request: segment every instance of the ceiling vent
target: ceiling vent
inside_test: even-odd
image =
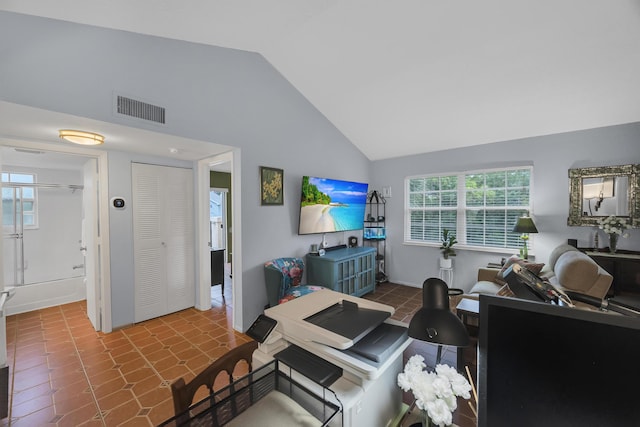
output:
[[[157,106],[133,99],[117,95],[117,113],[162,124],[165,124],[165,108]]]

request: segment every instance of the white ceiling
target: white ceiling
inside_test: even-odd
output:
[[[42,0],[18,1],[0,0],[0,9],[17,12],[250,51],[259,52],[369,158],[374,160],[500,141],[640,121],[640,0],[393,0],[197,0],[189,1],[167,0]]]
[[[0,151],[3,164],[19,166],[41,167],[55,169],[81,169],[86,160],[84,156],[57,154],[48,150],[66,151],[72,144],[61,140],[58,136],[59,129],[90,129],[107,137],[108,144],[100,147],[101,150],[112,151],[123,151],[148,155],[153,155],[191,161],[210,157],[230,150],[230,147],[209,142],[178,137],[94,120],[0,101],[0,136],[3,140]],[[44,152],[38,154],[15,150],[14,147],[22,147],[26,144]],[[226,170],[226,168],[217,167],[216,170]]]

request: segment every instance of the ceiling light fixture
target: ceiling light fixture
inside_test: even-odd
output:
[[[104,143],[104,136],[96,133],[76,130],[63,129],[65,130],[59,130],[59,137],[65,140],[76,144],[85,145],[99,145]]]

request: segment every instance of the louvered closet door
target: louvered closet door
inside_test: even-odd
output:
[[[185,169],[133,163],[132,167],[133,183],[134,250],[135,290],[135,321],[138,322],[193,306],[195,293],[194,270],[193,182],[191,170]]]
[[[172,177],[166,184],[166,190],[170,200],[165,207],[165,212],[167,216],[167,265],[168,309],[170,313],[194,306],[195,302],[195,272],[194,250],[195,242],[193,217],[194,213],[193,188],[193,176],[191,170],[185,169],[173,168]]]

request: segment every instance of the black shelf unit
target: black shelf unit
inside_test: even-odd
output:
[[[372,247],[376,249],[376,262],[375,277],[376,283],[388,282],[388,277],[385,270],[386,254],[386,202],[383,196],[378,192],[374,190],[368,194],[365,212],[365,217],[363,235],[363,246]]]

